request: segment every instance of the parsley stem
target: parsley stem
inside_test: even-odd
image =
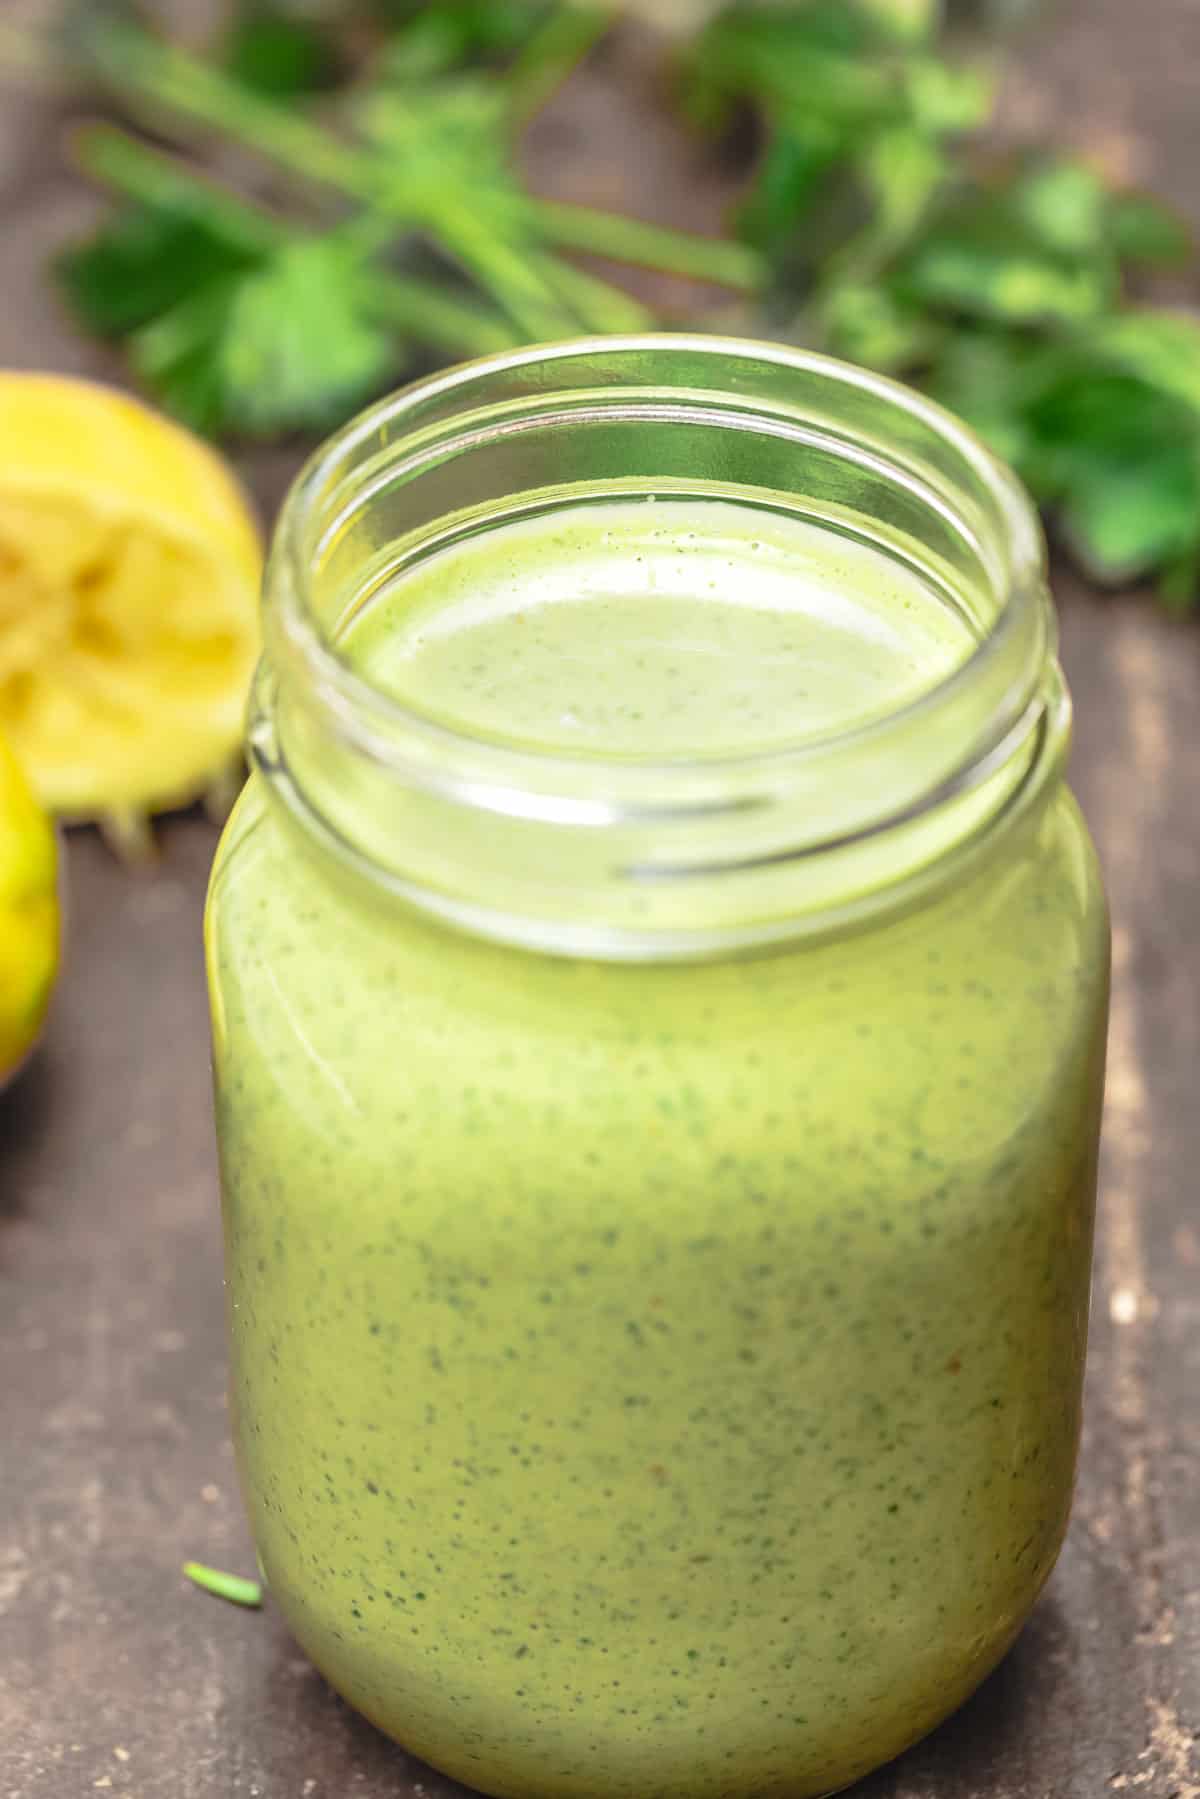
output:
[[[542,252],[538,259],[547,281],[555,290],[561,300],[570,305],[580,325],[587,330],[603,333],[641,333],[655,328],[655,319],[650,311],[624,290],[596,278],[555,255]]]
[[[321,127],[258,96],[179,49],[160,44],[139,28],[108,25],[91,35],[91,52],[100,74],[120,93],[137,92],[153,107],[164,108],[224,134],[303,179],[335,189],[362,202],[383,206],[400,222],[451,234],[450,248],[486,283],[499,282],[495,295],[522,327],[538,335],[553,335],[566,324],[539,280],[531,278],[521,252],[490,229],[466,221],[467,205],[429,204],[428,194],[406,189],[402,171],[372,152],[346,144]],[[765,272],[761,257],[744,245],[666,228],[645,221],[546,199],[526,199],[527,215],[547,243],[743,291],[761,286]]]
[[[120,95],[137,94],[152,108],[183,116],[204,127],[218,131],[309,181],[343,190],[356,188],[363,156],[316,125],[259,96],[181,49],[159,42],[139,28],[107,23],[94,29],[86,38],[89,59],[97,74]]]
[[[165,212],[174,211],[211,226],[217,235],[243,244],[248,250],[269,253],[302,236],[267,212],[236,197],[163,151],[156,150],[114,127],[100,125],[81,128],[71,140],[75,160],[86,175],[119,195]],[[520,339],[500,314],[449,291],[445,284],[381,270],[368,275],[372,309],[380,321],[452,355],[482,355],[512,347]],[[370,240],[361,244],[364,256],[395,238],[395,225],[375,219]],[[360,228],[358,219],[334,229],[347,236]]]
[[[736,242],[683,232],[624,215],[607,213],[574,204],[536,197],[529,204],[543,236],[555,245],[740,291],[756,291],[765,282],[765,266],[757,252]]]
[[[563,308],[537,267],[525,253],[491,230],[470,206],[449,204],[439,198],[428,205],[429,230],[469,273],[494,295],[518,326],[534,340],[549,340],[570,334],[575,322]]]
[[[571,5],[554,10],[544,25],[528,40],[503,77],[509,113],[515,126],[520,127],[531,119],[614,25],[616,8]]]
[[[490,311],[466,299],[455,298],[443,284],[410,276],[380,274],[369,278],[369,291],[375,316],[401,333],[452,356],[481,356],[515,347],[523,340],[499,313]]]
[[[185,166],[167,153],[153,149],[115,126],[89,125],[74,131],[69,142],[74,161],[83,173],[98,184],[158,211],[179,213],[199,223],[211,225],[217,234],[243,244],[249,250],[266,252],[289,241],[293,234],[288,227],[265,211],[234,196],[221,186]]]
[[[184,52],[159,44],[136,28],[110,27],[95,36],[92,49],[101,72],[122,91],[136,90],[153,107],[165,107],[224,134],[305,179],[336,189],[390,216],[396,230],[424,226],[442,240],[449,251],[489,291],[523,332],[534,338],[566,335],[572,323],[521,255],[463,205],[448,207],[443,199],[413,187],[406,193],[402,177],[381,159],[339,141],[321,129],[252,94]]]

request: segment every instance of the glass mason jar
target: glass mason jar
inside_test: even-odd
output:
[[[1108,924],[1093,851],[1062,774],[1069,729],[1037,521],[1017,484],[953,418],[901,387],[811,354],[706,338],[654,337],[539,348],[456,369],[395,396],[354,423],[311,461],[287,501],[269,567],[263,658],[248,736],[253,772],[217,855],[207,917],[237,1442],[244,1491],[271,1592],[304,1649],[350,1702],[416,1753],[477,1789],[515,1799],[794,1799],[838,1789],[918,1739],[967,1696],[1011,1643],[1055,1560],[1067,1521],[1078,1439],[1107,994]]]

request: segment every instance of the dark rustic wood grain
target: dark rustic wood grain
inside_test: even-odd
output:
[[[70,838],[68,967],[44,1050],[0,1104],[0,1799],[380,1799],[447,1799],[461,1790],[408,1759],[336,1700],[272,1618],[226,1607],[187,1587],[177,1570],[185,1554],[250,1571],[253,1557],[237,1501],[227,1433],[221,1284],[199,919],[214,829],[195,815],[169,824],[153,875],[126,872],[85,832]],[[1019,1646],[974,1701],[924,1745],[859,1789],[864,1799],[1200,1799],[1200,742],[1200,624],[1171,621],[1142,596],[1100,600],[1064,580],[1064,640],[1080,714],[1074,776],[1107,864],[1116,925],[1115,995],[1087,1423],[1078,1506],[1064,1559]],[[1015,129],[1049,119],[1136,168],[1157,165],[1180,201],[1200,211],[1200,10],[1192,0],[1082,0],[1057,12],[1042,56],[1029,53],[1009,98]],[[38,273],[43,252],[88,213],[89,201],[57,170],[46,108],[0,112],[0,362],[104,369],[55,317]],[[613,72],[598,71],[533,146],[544,169],[569,157],[589,199],[663,209],[673,191],[694,224],[711,218],[718,199],[702,162],[664,126],[624,153],[635,98],[620,98]],[[248,468],[266,509],[275,502],[292,459],[272,454]]]

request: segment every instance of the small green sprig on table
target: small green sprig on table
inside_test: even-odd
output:
[[[252,1609],[260,1609],[264,1599],[264,1588],[261,1582],[224,1572],[190,1560],[182,1565],[181,1571],[186,1578],[202,1590],[236,1605]]]

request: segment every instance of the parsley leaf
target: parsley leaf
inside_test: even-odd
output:
[[[440,5],[396,5],[384,9],[400,27],[392,32],[379,66],[388,79],[421,82],[479,62],[491,62],[517,53],[557,9],[536,0],[446,0]]]
[[[396,335],[378,320],[377,287],[354,252],[333,237],[289,243],[240,275],[219,277],[133,335],[131,351],[134,368],[176,414],[195,428],[209,433],[231,432],[257,437],[330,426],[375,395],[395,367],[398,354]]]
[[[217,436],[233,428],[217,356],[229,324],[236,278],[222,278],[210,284],[134,332],[127,341],[132,369],[164,406],[185,424],[204,435]]]
[[[223,46],[223,64],[233,79],[259,93],[285,99],[336,85],[343,63],[333,33],[302,14],[264,0],[242,1]]]
[[[1161,565],[1177,566],[1200,545],[1200,443],[1145,447],[1142,457],[1081,476],[1073,484],[1059,515],[1063,536],[1087,572],[1101,582],[1120,583],[1145,576]]]
[[[967,419],[1022,475],[1051,515],[1068,545],[1092,578],[1108,583],[1128,581],[1164,568],[1180,581],[1200,552],[1200,397],[1177,392],[1136,372],[1137,356],[1128,354],[1130,344],[1155,343],[1162,315],[1132,311],[1124,316],[1115,346],[1105,325],[1089,336],[1045,342],[1002,335],[961,338],[942,356],[931,384],[935,395]],[[1200,369],[1200,327],[1194,327],[1190,366]]]
[[[245,243],[223,236],[202,222],[178,212],[131,204],[121,210],[88,240],[59,256],[55,274],[78,320],[98,336],[121,337],[180,304],[197,289],[254,266],[258,255]]]
[[[356,410],[381,388],[396,361],[395,339],[372,316],[371,287],[356,252],[332,238],[290,245],[233,288],[217,361],[227,416],[234,428],[252,435],[326,427]]]
[[[1184,220],[1170,208],[1149,195],[1132,193],[1113,196],[1110,201],[1108,220],[1113,247],[1120,257],[1134,263],[1178,269],[1191,259],[1194,249],[1192,234]]]

